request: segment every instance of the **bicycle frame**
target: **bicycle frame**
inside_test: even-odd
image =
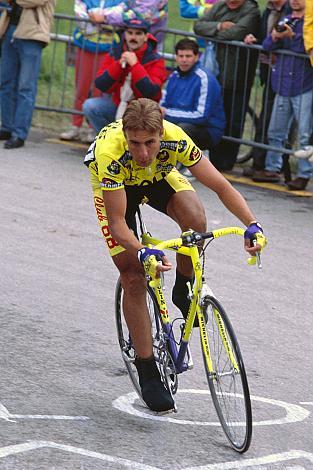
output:
[[[203,346],[203,351],[208,369],[211,374],[215,374],[212,362],[204,315],[201,308],[201,295],[203,284],[203,274],[199,251],[198,247],[195,243],[188,246],[182,244],[184,239],[180,238],[162,241],[153,237],[147,232],[139,214],[140,225],[142,232],[142,243],[149,247],[153,246],[160,250],[171,250],[190,257],[194,271],[195,279],[193,288],[191,292],[191,301],[187,317],[184,326],[180,343],[178,347],[174,337],[172,326],[169,316],[165,297],[163,292],[162,281],[161,277],[157,278],[152,278],[149,283],[155,293],[160,309],[163,330],[167,337],[168,348],[177,373],[182,373],[188,369],[188,364],[186,361],[187,350],[191,335],[196,314],[198,317],[201,341]],[[226,350],[233,365],[235,370],[238,370],[238,366],[229,345],[223,322],[217,311],[215,311],[218,327]],[[208,233],[206,238],[217,238],[230,234],[243,235],[244,231],[241,227],[226,227]]]

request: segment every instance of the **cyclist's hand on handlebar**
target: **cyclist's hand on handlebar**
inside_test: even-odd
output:
[[[155,249],[144,247],[137,251],[139,261],[140,261],[143,266],[146,273],[152,277],[158,278],[160,276],[160,272],[168,271],[172,268],[172,264],[168,260],[163,251]]]
[[[247,228],[244,233],[244,245],[245,249],[250,255],[255,256],[257,252],[261,252],[265,246],[267,242],[266,238],[263,234],[263,230],[261,225],[257,222],[252,222]]]

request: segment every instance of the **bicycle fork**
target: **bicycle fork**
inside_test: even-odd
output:
[[[217,325],[219,333],[219,337],[221,338],[223,347],[227,354],[230,363],[232,367],[230,371],[226,372],[221,372],[217,370],[213,364],[209,341],[207,332],[206,328],[205,317],[201,308],[200,316],[200,333],[203,352],[209,373],[210,376],[217,380],[220,376],[225,375],[232,375],[235,371],[235,373],[239,373],[239,368],[235,357],[232,349],[230,345],[224,324],[223,320],[217,309],[212,305],[214,320]],[[206,301],[204,296],[202,300],[202,306],[205,308]]]

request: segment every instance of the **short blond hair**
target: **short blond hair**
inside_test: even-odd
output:
[[[126,109],[122,119],[123,125],[123,129],[124,133],[129,130],[143,130],[151,132],[155,132],[159,131],[162,132],[163,128],[163,118],[162,111],[158,103],[150,99],[146,98],[138,98],[138,99],[130,101]]]

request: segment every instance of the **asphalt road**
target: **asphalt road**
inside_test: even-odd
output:
[[[177,399],[178,413],[156,418],[136,400],[121,359],[116,339],[113,298],[117,273],[108,255],[98,229],[88,182],[88,172],[82,163],[83,149],[48,142],[36,132],[24,149],[6,151],[1,148],[0,183],[1,192],[0,323],[1,327],[0,362],[0,469],[10,470],[143,469],[225,469],[313,470],[313,341],[312,290],[313,198],[299,198],[270,190],[238,185],[265,228],[269,243],[263,257],[263,271],[247,266],[240,239],[217,240],[209,249],[210,284],[228,312],[238,335],[248,374],[254,414],[254,432],[250,450],[243,457],[231,450],[218,423],[207,390],[196,332],[193,339],[195,369],[181,376]],[[209,228],[237,224],[236,219],[225,210],[215,196],[196,183],[196,187],[205,202]],[[154,235],[173,237],[178,233],[174,224],[163,216],[146,209],[144,218]]]

